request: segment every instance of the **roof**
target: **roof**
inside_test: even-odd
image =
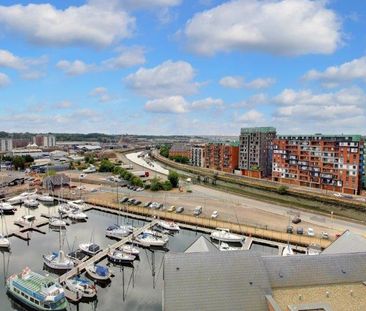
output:
[[[347,230],[330,245],[321,253],[324,254],[328,254],[349,253],[362,252],[366,252],[366,238],[363,236],[353,233],[348,230]]]
[[[191,146],[187,144],[183,143],[174,143],[170,149],[170,152],[186,152],[191,150]]]
[[[263,311],[268,310],[264,295],[271,294],[271,287],[264,267],[259,255],[254,252],[234,251],[230,252],[205,252],[176,254],[170,253],[166,254],[164,264],[164,277],[163,306],[165,311],[196,310],[240,310]]]
[[[272,127],[250,127],[248,128],[241,128],[241,133],[252,133],[256,132],[265,133],[276,132],[276,128]]]
[[[358,142],[362,139],[361,135],[353,134],[346,135],[342,135],[324,134],[317,133],[315,134],[296,134],[282,135],[278,135],[277,138],[282,139],[299,139],[316,140],[317,138],[321,138],[322,140],[341,141],[347,141]]]
[[[48,189],[49,188],[56,186],[67,185],[69,185],[71,180],[69,179],[71,178],[64,174],[59,174],[52,176],[48,176],[43,179],[43,186]]]
[[[185,251],[185,253],[204,252],[215,252],[219,251],[215,245],[213,243],[203,236],[201,236],[193,242]]]

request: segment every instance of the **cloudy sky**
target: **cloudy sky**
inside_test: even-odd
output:
[[[241,126],[275,126],[279,133],[366,133],[366,2],[358,0],[242,0],[228,1],[206,0],[122,0],[18,1],[2,0],[0,6],[0,130],[42,132],[95,132],[143,134],[183,134],[238,135]]]

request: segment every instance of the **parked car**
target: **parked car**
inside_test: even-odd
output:
[[[324,239],[329,239],[329,234],[328,233],[324,231],[324,232],[321,233],[321,238]]]
[[[202,206],[197,206],[194,210],[193,215],[198,216],[202,213]]]
[[[340,193],[334,193],[333,195],[336,197],[342,198],[344,196]]]
[[[314,232],[313,228],[310,228],[310,226],[307,230],[307,235],[310,236],[315,236],[315,232]]]
[[[89,191],[92,192],[96,192],[99,191],[95,188],[93,188]]]
[[[127,200],[128,205],[129,204],[133,204],[136,200],[137,199],[131,198]]]
[[[290,226],[287,226],[286,232],[292,234],[293,232],[293,226],[289,225]]]
[[[176,209],[177,208],[173,205],[171,206],[166,210],[169,212],[174,212]]]
[[[212,215],[211,213],[211,218],[216,219],[217,218],[219,214],[218,215],[218,211],[214,210],[216,211],[213,211]]]
[[[159,209],[159,206],[160,204],[156,202],[152,202],[150,205],[150,208],[155,209]]]
[[[297,224],[301,222],[301,218],[297,216],[296,216],[292,219],[292,223],[295,224]]]
[[[144,191],[144,188],[143,187],[139,187],[135,190],[139,192]]]
[[[158,207],[158,208],[162,208],[162,210],[164,206],[163,203],[160,203]]]
[[[136,205],[136,206],[141,204],[142,202],[139,200],[134,200],[136,201],[132,204]]]
[[[296,231],[297,234],[302,235],[303,235],[304,231],[302,227],[298,227]]]
[[[176,208],[176,213],[182,213],[184,211],[184,207],[180,207],[182,206]]]
[[[147,201],[144,205],[144,207],[151,207],[149,206],[153,203],[150,201],[148,203]]]
[[[128,197],[124,197],[119,200],[120,203],[124,203],[128,201],[130,199]]]

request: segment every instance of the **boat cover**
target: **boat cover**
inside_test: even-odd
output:
[[[108,275],[108,268],[103,266],[97,265],[96,266],[96,273],[99,275],[104,277]]]

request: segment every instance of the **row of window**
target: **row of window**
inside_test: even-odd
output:
[[[29,297],[28,295],[21,291],[16,288],[14,288],[14,292],[22,296],[26,299],[37,305],[40,305],[40,302],[32,297]]]

